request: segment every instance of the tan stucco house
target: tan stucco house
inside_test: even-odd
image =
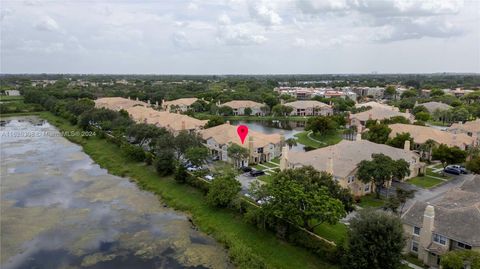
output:
[[[389,138],[394,138],[397,134],[406,133],[410,134],[414,141],[414,148],[416,149],[430,139],[434,141],[438,144],[445,144],[450,147],[456,146],[463,150],[476,145],[475,139],[463,133],[456,134],[444,131],[434,128],[426,126],[413,125],[407,124],[398,124],[400,123],[388,125],[392,132],[389,134]]]
[[[221,106],[227,106],[232,108],[233,110],[233,115],[245,115],[245,110],[248,106],[252,111],[251,115],[262,116],[266,115],[265,114],[263,107],[267,106],[264,104],[248,100],[234,100],[229,102],[228,102],[218,105]]]
[[[191,107],[192,104],[196,102],[199,98],[182,98],[178,99],[169,101],[162,100],[162,109],[169,112],[184,112],[188,111]]]
[[[290,114],[290,115],[295,116],[314,116],[321,115],[325,116],[334,114],[333,113],[333,108],[329,105],[318,101],[310,100],[305,100],[301,101],[297,101],[286,103],[283,105],[288,106],[293,108],[293,110]]]
[[[354,141],[343,140],[338,144],[306,152],[289,152],[288,147],[284,147],[280,164],[280,169],[295,168],[309,165],[320,171],[325,171],[333,175],[334,179],[339,182],[342,187],[350,189],[353,195],[360,196],[370,193],[374,191],[374,184],[361,182],[356,176],[357,166],[363,160],[372,160],[372,154],[382,153],[396,160],[403,159],[410,164],[410,175],[408,178],[417,176],[420,173],[424,173],[425,169],[425,164],[420,161],[420,156],[414,152],[409,150],[410,146],[408,141],[405,149],[400,149],[382,144],[378,144],[365,140],[358,139]]]
[[[439,268],[442,255],[452,250],[469,250],[480,251],[480,177],[478,175],[465,181],[461,187],[450,190],[434,202],[430,203],[416,201],[402,216],[402,221],[407,240],[405,252],[414,255],[425,264],[434,268]]]
[[[237,133],[237,127],[227,122],[227,123],[200,131],[200,134],[204,140],[207,147],[213,156],[218,156],[220,160],[233,163],[237,166],[247,166],[251,164],[261,163],[270,161],[275,158],[280,156],[284,137],[279,134],[266,134],[250,130],[243,145]],[[231,143],[237,144],[249,150],[249,157],[244,160],[233,160],[228,157],[228,148]]]

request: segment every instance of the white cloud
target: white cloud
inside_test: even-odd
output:
[[[247,24],[239,24],[237,25],[228,25],[220,26],[218,30],[217,40],[222,44],[231,45],[257,45],[262,44],[268,40],[264,35],[255,33],[255,30],[251,29]]]
[[[366,72],[375,71],[386,72],[473,71],[480,72],[480,18],[478,14],[480,3],[476,1],[438,0],[394,0],[390,1],[364,0],[292,0],[270,1],[261,0],[161,1],[41,1],[29,0],[28,4],[21,1],[3,1],[1,10],[2,26],[2,56],[1,67],[3,72],[24,72],[149,73],[153,72],[178,73],[261,73]],[[409,51],[408,60],[399,51]],[[13,17],[10,10],[16,12]],[[288,55],[288,64],[284,63]]]
[[[58,24],[54,19],[47,15],[40,18],[41,19],[34,24],[35,29],[42,31],[56,31],[60,29],[59,25]]]
[[[227,25],[231,24],[231,20],[229,16],[225,14],[223,14],[219,16],[218,20],[218,24],[221,25]]]
[[[269,7],[267,3],[260,1],[254,1],[249,4],[249,11],[250,15],[253,19],[266,26],[278,25],[282,23],[282,19],[276,11],[270,6]]]
[[[192,45],[190,41],[185,33],[185,32],[180,31],[173,34],[171,38],[172,41],[175,46],[175,47],[179,48],[183,48],[183,49],[192,47]]]

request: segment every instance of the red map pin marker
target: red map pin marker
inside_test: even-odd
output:
[[[248,127],[244,125],[241,125],[237,127],[237,133],[239,136],[241,140],[242,144],[244,144],[245,139],[248,134]]]

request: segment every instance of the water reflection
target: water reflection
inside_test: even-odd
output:
[[[9,132],[45,131],[52,132],[56,130],[49,124],[35,117],[23,117],[3,121],[0,128],[1,142],[1,230],[1,268],[116,268],[231,268],[225,251],[213,239],[193,229],[186,216],[162,206],[154,195],[140,190],[126,178],[113,176],[97,165],[76,145],[61,137],[46,136],[36,137],[9,136]]]
[[[290,138],[294,138],[294,135],[298,133],[303,132],[305,127],[305,122],[301,121],[287,121],[273,120],[271,121],[231,121],[231,124],[236,125],[245,125],[249,127],[249,129],[260,132],[268,134],[280,133],[284,133],[286,139]],[[304,146],[300,144],[291,148],[292,151],[304,151]]]

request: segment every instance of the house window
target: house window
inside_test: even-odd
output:
[[[418,248],[419,246],[418,242],[412,241],[411,250],[411,251],[416,253],[418,252]]]
[[[349,176],[347,179],[347,180],[349,184],[354,182],[354,176]]]
[[[442,245],[446,245],[447,241],[447,238],[438,234],[433,234],[433,241]]]
[[[420,228],[415,226],[414,226],[413,230],[413,234],[416,235],[420,235]]]
[[[370,184],[366,184],[368,185],[365,185],[364,191],[367,192],[371,191],[370,190]]]
[[[469,250],[473,248],[469,245],[459,242],[457,242],[457,246],[461,248],[468,249],[469,249]]]

